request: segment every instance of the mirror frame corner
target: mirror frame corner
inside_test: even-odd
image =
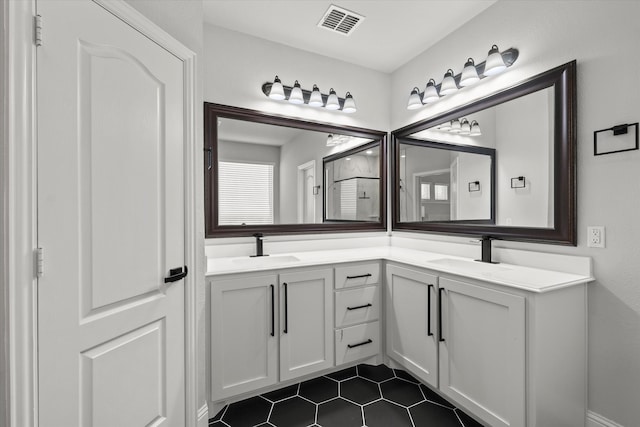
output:
[[[248,237],[258,232],[268,235],[335,233],[342,233],[387,231],[387,145],[388,133],[383,131],[299,119],[286,116],[265,113],[260,111],[212,103],[204,102],[204,123],[203,160],[205,231],[205,238]],[[218,225],[218,205],[217,170],[216,166],[218,159],[217,142],[218,117],[302,129],[330,134],[332,133],[376,140],[380,146],[380,221],[370,222],[326,223],[302,224],[238,225]],[[209,161],[213,167],[209,169]]]
[[[497,239],[576,246],[577,242],[576,176],[577,126],[577,94],[576,61],[573,60],[488,96],[457,107],[436,116],[410,124],[391,133],[391,190],[390,199],[392,203],[391,222],[392,230],[468,236],[489,236]],[[554,87],[554,199],[554,228],[517,227],[490,225],[471,223],[444,223],[400,222],[399,183],[399,148],[401,140],[415,133],[460,116],[466,115],[549,87]]]

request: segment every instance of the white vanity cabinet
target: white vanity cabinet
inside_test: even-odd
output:
[[[388,356],[398,362],[424,382],[438,388],[438,362],[437,307],[436,303],[438,279],[435,275],[415,269],[387,263],[386,270],[386,346]]]
[[[381,350],[380,327],[381,305],[380,289],[381,265],[379,261],[340,264],[335,267],[335,333],[336,365],[342,364],[379,355]]]
[[[324,268],[282,273],[280,279],[280,380],[283,381],[332,367],[334,363],[333,322],[333,268]]]
[[[439,388],[443,393],[495,427],[525,426],[525,297],[445,278],[439,278],[438,304],[441,309],[439,328],[439,369],[440,377]]]
[[[535,292],[389,262],[386,266],[386,355],[491,427],[540,427],[559,426],[584,427],[586,412],[586,287],[583,283],[543,292]]]
[[[241,274],[210,278],[210,331],[211,401],[217,401],[331,367],[334,363],[333,300],[333,268],[310,268],[283,272],[279,274]]]
[[[242,275],[220,278],[213,278],[210,282],[210,371],[212,400],[217,400],[274,384],[278,381],[277,371],[278,367],[278,338],[279,332],[277,319],[278,307],[277,289],[278,285],[278,276],[274,274]]]

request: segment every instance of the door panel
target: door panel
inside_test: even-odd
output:
[[[436,301],[437,277],[426,273],[394,265],[386,265],[387,312],[387,352],[390,357],[402,365],[425,382],[435,387],[438,385],[437,322]]]
[[[170,269],[184,266],[183,62],[92,1],[39,1],[36,6],[47,27],[44,44],[37,50],[38,120],[38,243],[45,253],[45,273],[38,282],[39,374],[40,426],[171,426],[184,424],[184,282],[163,283]]]
[[[280,368],[280,380],[283,381],[332,367],[334,362],[333,315],[333,269],[324,269],[280,274],[281,289]]]

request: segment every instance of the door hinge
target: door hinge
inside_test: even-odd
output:
[[[36,248],[36,274],[37,278],[39,278],[43,276],[44,270],[44,253],[43,248],[39,247],[40,248]]]
[[[36,46],[42,46],[42,19],[41,15],[35,15],[34,20],[34,41]]]

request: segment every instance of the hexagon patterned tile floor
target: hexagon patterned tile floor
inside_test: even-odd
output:
[[[223,408],[209,423],[210,427],[404,427],[483,427],[479,423],[403,370],[395,370],[383,365],[375,366],[363,364],[346,369],[234,403]]]

